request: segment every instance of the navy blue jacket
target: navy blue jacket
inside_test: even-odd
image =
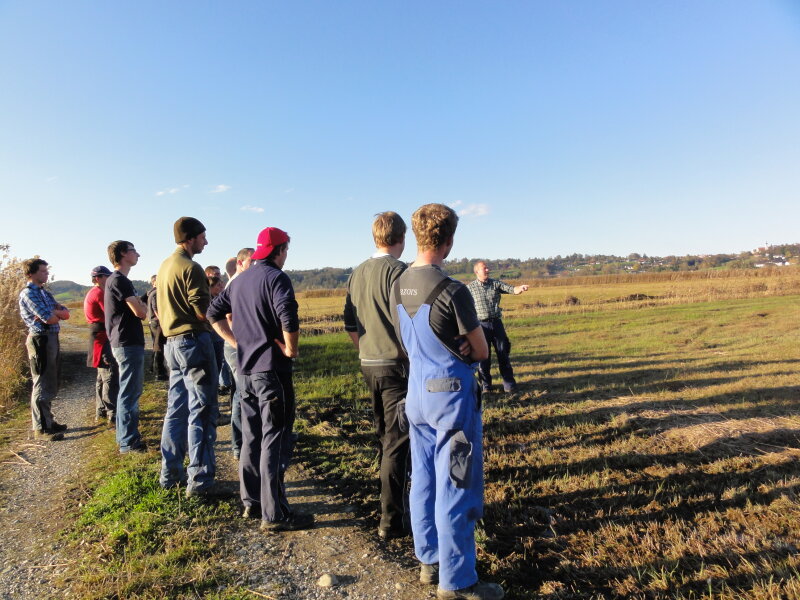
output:
[[[284,355],[274,340],[283,341],[283,331],[294,332],[299,330],[298,305],[295,299],[293,287],[289,277],[272,263],[265,260],[253,261],[249,269],[239,274],[222,293],[213,300],[207,312],[207,318],[212,323],[222,320],[228,313],[232,314],[232,330],[237,342],[237,355],[241,371],[246,374],[270,371],[291,371],[293,361]]]

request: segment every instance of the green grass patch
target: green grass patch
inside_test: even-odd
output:
[[[513,396],[492,395],[485,407],[485,516],[477,531],[480,567],[486,576],[507,586],[510,598],[689,598],[750,599],[800,598],[800,403],[800,297],[792,296],[749,297],[737,288],[728,300],[694,286],[684,301],[603,303],[558,312],[526,308],[513,296],[506,322],[520,393]],[[304,457],[349,494],[377,512],[378,477],[370,406],[355,352],[345,334],[303,338],[296,380],[302,418]],[[641,290],[615,284],[614,289],[593,288],[596,297],[622,297]],[[561,288],[560,295],[583,291]]]
[[[183,489],[165,490],[157,484],[161,458],[157,453],[118,455],[113,430],[98,439],[95,453],[79,485],[90,498],[80,504],[74,524],[65,534],[78,556],[77,566],[67,575],[72,592],[83,598],[193,598],[202,597],[228,599],[253,597],[231,583],[236,575],[218,557],[226,529],[239,512],[236,500],[208,503],[195,498],[185,499]],[[164,385],[148,382],[140,403],[142,435],[151,447],[157,446],[165,403]]]

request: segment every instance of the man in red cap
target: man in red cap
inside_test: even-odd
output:
[[[240,494],[244,507],[244,517],[261,518],[261,530],[276,531],[304,529],[313,526],[313,516],[292,511],[285,494],[284,477],[291,458],[293,443],[292,429],[295,417],[295,398],[292,379],[292,359],[298,355],[299,317],[293,287],[289,277],[282,270],[286,260],[290,238],[285,231],[270,226],[260,232],[250,268],[240,273],[221,294],[213,300],[207,316],[215,330],[230,344],[236,348],[243,387],[241,403],[243,444],[239,464]],[[232,330],[226,317],[232,314]]]

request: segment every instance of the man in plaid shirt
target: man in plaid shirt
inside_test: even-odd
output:
[[[506,333],[501,319],[502,313],[500,306],[500,294],[520,294],[528,290],[528,285],[521,285],[514,287],[502,281],[489,278],[490,270],[484,261],[478,261],[474,266],[474,272],[477,278],[467,286],[473,298],[478,316],[490,350],[489,356],[485,360],[480,362],[479,368],[483,391],[491,391],[491,348],[494,347],[497,357],[499,369],[503,380],[504,391],[508,393],[515,391],[516,384],[509,358],[511,345]]]
[[[48,262],[34,257],[23,262],[23,271],[28,280],[27,286],[20,292],[19,299],[20,314],[28,330],[26,345],[32,377],[31,413],[34,436],[38,439],[42,438],[54,441],[63,439],[67,426],[56,422],[51,411],[52,401],[58,391],[58,365],[60,358],[59,333],[60,329],[59,321],[69,319],[69,309],[58,303],[50,292],[43,288],[49,277]]]

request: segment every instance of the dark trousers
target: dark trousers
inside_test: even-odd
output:
[[[373,366],[362,365],[361,369],[372,397],[374,424],[379,444],[378,449],[381,489],[381,515],[380,528],[398,531],[409,529],[408,502],[408,491],[407,487],[411,465],[409,453],[409,436],[407,419],[405,413],[405,400],[408,384],[408,372],[405,365]]]
[[[243,386],[241,402],[243,442],[239,465],[240,496],[245,506],[261,506],[262,519],[266,521],[276,521],[288,518],[291,512],[285,492],[284,479],[291,458],[294,442],[292,431],[295,417],[295,399],[291,372],[269,371],[240,376]]]
[[[489,349],[489,355],[486,360],[480,362],[479,369],[483,385],[487,386],[491,386],[492,382],[491,373],[491,356],[492,348],[494,348],[497,358],[499,370],[505,385],[515,385],[515,381],[509,357],[511,349],[511,344],[508,338],[501,319],[493,319],[488,321],[481,321],[481,326],[487,341]]]
[[[157,380],[168,380],[169,374],[166,365],[166,361],[164,352],[164,348],[166,341],[159,324],[155,323],[151,319],[149,326],[151,334],[153,351],[153,358],[152,371]]]
[[[29,360],[32,379],[31,405],[32,425],[33,431],[51,431],[55,421],[52,412],[52,402],[58,391],[58,381],[60,362],[60,348],[58,332],[41,334],[29,334],[25,342]]]
[[[97,368],[97,374],[95,388],[95,416],[98,418],[107,418],[114,421],[117,409],[117,403],[119,388],[119,371],[116,362],[112,360],[110,366]]]

